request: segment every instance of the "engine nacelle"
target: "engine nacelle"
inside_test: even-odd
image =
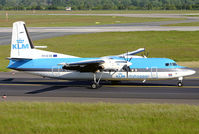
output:
[[[101,64],[100,67],[101,69],[99,70],[110,71],[118,71],[122,70],[124,66],[129,66],[133,63],[123,60],[119,60],[111,59],[107,59],[106,58],[105,63]]]

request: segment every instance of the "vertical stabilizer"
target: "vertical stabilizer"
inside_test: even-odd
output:
[[[18,22],[13,23],[12,37],[11,48],[11,53],[10,57],[13,58],[30,58],[31,56],[32,49],[34,49],[34,48],[33,44],[30,38],[24,22],[20,21]]]
[[[28,59],[45,58],[77,58],[77,57],[69,55],[62,54],[54,52],[52,52],[36,49],[35,48],[31,40],[26,27],[25,23],[21,21],[19,21],[14,23],[13,24],[12,36],[11,49],[11,53],[9,58],[12,59]],[[44,48],[41,46],[36,46],[36,47],[40,48]]]

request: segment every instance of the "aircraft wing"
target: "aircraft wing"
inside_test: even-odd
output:
[[[96,72],[98,70],[102,69],[100,65],[104,63],[105,61],[100,59],[96,59],[94,60],[88,60],[76,62],[70,63],[61,63],[58,65],[63,65],[63,66],[62,68],[67,70],[71,70],[83,72]]]
[[[117,55],[120,56],[124,56],[131,55],[135,55],[141,52],[145,51],[145,48],[140,48],[134,51],[128,52],[123,54]]]

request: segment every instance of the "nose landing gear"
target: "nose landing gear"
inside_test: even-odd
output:
[[[182,87],[183,85],[183,83],[182,82],[178,82],[177,85],[178,87]]]
[[[177,84],[178,87],[182,87],[183,86],[183,82],[181,81],[183,81],[183,77],[180,77],[178,78],[179,82]]]

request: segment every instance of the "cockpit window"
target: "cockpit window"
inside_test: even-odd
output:
[[[177,64],[176,63],[172,63],[173,66],[177,66]]]
[[[177,66],[177,64],[175,63],[165,63],[165,66]]]

